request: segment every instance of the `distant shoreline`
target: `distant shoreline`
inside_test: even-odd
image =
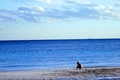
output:
[[[40,79],[40,80],[44,79],[47,80],[45,79],[49,80],[52,79],[56,80],[63,79],[67,80],[72,79],[90,79],[105,78],[115,78],[120,79],[120,67],[96,67],[98,68],[94,67],[96,68],[92,67],[94,68],[83,68],[82,70],[68,69],[56,69],[50,70],[52,69],[47,70],[49,69],[43,70],[36,70],[20,71],[14,71],[4,72],[0,72],[0,80],[16,79]]]
[[[65,41],[63,40],[117,40],[118,39],[119,41],[120,38],[82,38],[84,39],[80,38],[82,39],[28,39],[23,40],[19,39],[15,39],[11,40],[13,39],[7,40],[9,39],[4,40],[0,40],[1,41],[51,41],[52,40],[52,41],[56,40],[54,41],[58,40],[57,41],[61,40]]]

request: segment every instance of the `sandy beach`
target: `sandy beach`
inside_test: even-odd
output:
[[[120,67],[96,67],[92,68],[83,68],[82,70],[68,69],[64,69],[48,70],[37,70],[21,71],[8,71],[0,72],[0,80],[85,80],[83,79],[92,80],[101,80],[107,78],[108,80],[112,78],[112,79],[119,80],[120,78]]]

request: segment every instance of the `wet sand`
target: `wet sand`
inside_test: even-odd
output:
[[[110,80],[108,79],[112,80],[110,79],[116,80],[120,80],[120,67],[95,67],[93,68],[83,68],[82,70],[68,69],[64,69],[48,70],[37,70],[21,71],[8,71],[0,72],[0,80],[95,80],[93,79],[97,80],[101,80],[105,79]]]

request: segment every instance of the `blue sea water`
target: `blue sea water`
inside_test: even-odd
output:
[[[0,71],[13,70],[24,70],[43,69],[49,69],[72,68],[76,68],[76,62],[79,61],[83,66],[84,67],[103,66],[120,66],[120,39],[83,39],[79,40],[28,40],[10,41],[0,41]]]

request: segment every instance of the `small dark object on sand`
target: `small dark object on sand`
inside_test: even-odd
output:
[[[76,71],[79,67],[79,69],[82,69],[82,65],[78,62],[77,63]]]

